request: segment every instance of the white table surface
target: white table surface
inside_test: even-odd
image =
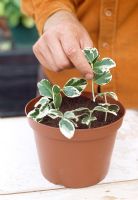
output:
[[[44,179],[40,171],[37,155],[33,134],[32,130],[29,126],[25,117],[12,118],[8,118],[0,119],[0,200],[45,200],[113,200],[138,200],[138,111],[134,110],[127,110],[124,121],[123,125],[118,132],[118,133],[113,153],[110,167],[109,172],[105,179],[97,185],[81,189],[67,189],[62,186],[53,184]]]

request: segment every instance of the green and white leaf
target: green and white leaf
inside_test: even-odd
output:
[[[36,108],[34,109],[27,114],[27,117],[30,118],[34,119],[34,121],[39,114],[39,109]]]
[[[64,118],[71,119],[76,119],[76,117],[73,111],[66,111],[64,114]]]
[[[37,85],[37,86],[39,90],[39,92],[41,96],[46,96],[50,98],[52,98],[52,84],[46,79],[42,79]]]
[[[79,78],[74,77],[74,78],[69,79],[65,85],[64,84],[63,91],[65,87],[66,89],[67,86],[71,86],[75,88],[80,92],[81,92],[85,89],[87,85],[87,81],[85,79]]]
[[[70,139],[74,136],[75,130],[74,124],[69,120],[65,118],[62,118],[59,122],[59,127],[61,132],[66,138]]]
[[[63,116],[62,112],[60,112],[60,111],[55,109],[51,109],[50,111],[49,109],[48,116],[53,119],[59,118],[62,118]]]
[[[95,74],[94,78],[93,79],[94,82],[99,85],[104,85],[110,82],[112,78],[112,76],[110,72],[110,71],[106,72],[102,73],[104,74]]]
[[[104,93],[99,93],[95,96],[95,100],[97,97],[105,97],[103,96],[107,95],[111,97],[116,100],[118,100],[118,99],[117,95],[113,92],[102,92]]]
[[[86,124],[88,127],[91,123],[92,122],[96,120],[98,119],[94,116],[89,117],[91,116],[86,116],[84,117],[83,118],[81,122],[82,124]]]
[[[98,50],[95,48],[88,47],[84,49],[83,50],[84,54],[89,64],[92,66],[94,61],[97,61],[95,60],[99,57]]]
[[[81,112],[90,113],[90,112],[89,108],[81,107],[73,110],[71,111],[73,112]]]
[[[112,104],[109,106],[108,107],[109,110],[117,113],[120,109],[120,107],[119,106],[115,104]]]
[[[118,100],[118,98],[116,94],[117,93],[111,92],[106,92],[106,94],[116,100]]]
[[[63,93],[68,97],[72,98],[77,97],[81,95],[81,92],[79,90],[72,86],[67,86],[63,88]]]
[[[48,115],[49,111],[49,107],[47,105],[41,112],[39,109],[39,113],[36,117],[36,121],[40,121],[45,117]]]
[[[109,109],[106,105],[104,106],[96,106],[93,110],[93,111],[97,111],[106,113],[110,113],[114,115],[118,115],[117,114],[114,110],[109,110]]]
[[[38,102],[34,105],[35,108],[39,106],[40,104],[42,106],[49,103],[50,102],[49,98],[45,96],[46,97],[41,97]]]
[[[52,88],[53,102],[54,105],[56,109],[59,109],[61,105],[62,101],[62,95],[60,93],[61,89],[60,88],[58,85],[54,85]]]
[[[112,68],[116,67],[116,65],[115,61],[114,61],[110,58],[104,58],[100,61],[100,65],[104,66],[106,70],[110,70]]]

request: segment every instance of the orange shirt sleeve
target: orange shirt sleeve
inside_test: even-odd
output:
[[[84,0],[22,0],[22,2],[21,6],[24,13],[29,15],[33,17],[36,23],[37,28],[40,34],[42,34],[43,30],[44,24],[48,17],[54,13],[60,10],[67,10],[67,11],[75,13],[77,8]]]

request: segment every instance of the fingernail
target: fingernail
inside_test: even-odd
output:
[[[89,80],[93,78],[93,75],[90,73],[89,73],[85,75],[85,78]]]

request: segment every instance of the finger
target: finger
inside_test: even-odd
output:
[[[36,55],[39,61],[41,61],[41,63],[42,65],[42,58],[43,60],[43,66],[49,69],[50,70],[57,72],[55,71],[57,71],[55,63],[53,59],[52,60],[52,56],[46,43],[42,37],[37,44],[34,50],[36,52],[35,56]],[[40,59],[41,57],[41,60]]]
[[[67,56],[71,61],[73,64],[81,73],[86,79],[92,79],[93,75],[93,74],[92,70],[83,53],[79,45],[79,41],[77,41],[77,39],[72,35],[68,35],[68,37],[62,37],[61,44],[62,42],[62,46]]]
[[[64,51],[58,38],[59,37],[52,36],[48,37],[48,35],[45,39],[47,40],[47,44],[51,53],[53,59],[54,59],[56,66],[59,70],[59,71],[64,69],[73,67],[72,63],[70,61],[66,55]]]
[[[85,35],[84,33],[80,39],[80,45],[81,49],[83,49],[87,47],[91,47],[92,48],[93,47],[93,43],[89,35],[87,34],[89,33],[85,33]]]
[[[42,66],[46,66],[47,64],[44,57],[43,56],[39,50],[39,49],[36,44],[33,46],[33,51],[36,57]]]

